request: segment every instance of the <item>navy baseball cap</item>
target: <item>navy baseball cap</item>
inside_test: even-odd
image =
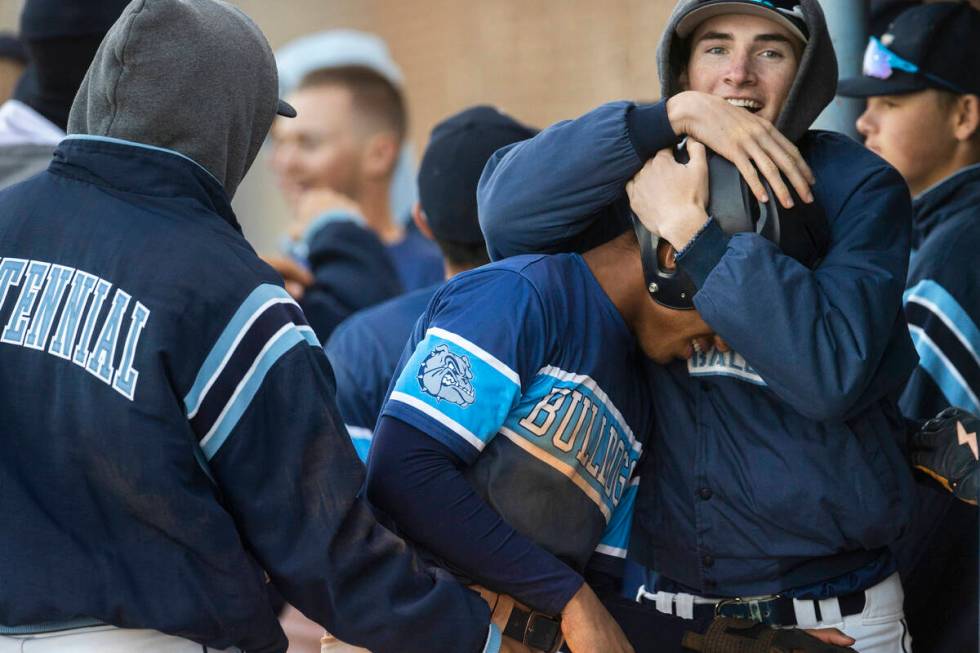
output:
[[[980,64],[980,12],[965,2],[938,2],[910,8],[899,15],[880,38],[871,37],[864,58],[862,76],[840,80],[836,94],[847,97],[867,97],[885,95],[899,95],[932,88],[963,94],[980,94],[980,76],[977,69]]]
[[[680,37],[685,38],[694,32],[701,23],[710,18],[721,15],[736,14],[753,15],[768,19],[783,25],[804,43],[808,42],[808,30],[799,0],[704,0],[691,8],[678,22],[674,32]]]
[[[418,175],[419,202],[436,239],[463,244],[480,244],[484,241],[478,220],[476,193],[478,183],[485,165],[494,152],[504,146],[530,138],[538,131],[523,125],[494,107],[482,105],[467,109],[444,120],[434,128],[420,164]]]

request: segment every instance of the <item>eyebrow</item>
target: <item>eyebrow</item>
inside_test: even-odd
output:
[[[787,36],[777,33],[764,33],[756,35],[753,39],[754,42],[780,42],[788,44],[792,47],[793,43]],[[708,40],[723,40],[730,41],[735,39],[732,33],[713,32],[706,32],[698,38],[697,42]]]

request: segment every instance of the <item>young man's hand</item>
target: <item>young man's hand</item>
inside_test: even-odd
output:
[[[835,629],[824,629],[803,631],[794,629],[775,629],[766,625],[746,620],[722,617],[716,617],[704,634],[685,632],[682,644],[683,650],[701,653],[726,653],[737,650],[747,653],[856,653],[849,646],[854,645],[854,640]]]
[[[815,181],[812,171],[796,147],[767,120],[743,108],[729,104],[724,98],[696,91],[685,91],[670,98],[666,105],[668,118],[675,133],[689,135],[733,163],[739,170],[756,197],[761,201],[767,201],[766,192],[759,176],[760,170],[784,207],[789,208],[794,204],[780,172],[784,174],[802,199],[807,202],[814,201],[810,187]]]
[[[263,256],[263,260],[282,276],[285,289],[297,302],[304,296],[306,289],[315,281],[309,270],[290,258],[283,256]]]
[[[634,653],[633,649],[622,630],[587,584],[583,584],[579,590],[562,610],[562,631],[567,645],[572,653]]]
[[[632,210],[649,231],[667,240],[678,251],[682,250],[708,220],[706,210],[709,194],[708,171],[705,147],[689,137],[686,147],[690,156],[687,165],[677,162],[671,149],[662,150],[642,168],[626,186]]]

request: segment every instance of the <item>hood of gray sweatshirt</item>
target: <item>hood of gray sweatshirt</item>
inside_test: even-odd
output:
[[[110,30],[98,50],[73,103],[68,121],[68,133],[118,138],[173,150],[194,160],[213,175],[231,198],[256,156],[276,114],[278,81],[274,55],[262,32],[240,9],[219,0],[132,0]]]
[[[799,0],[808,31],[809,37],[802,54],[794,82],[775,124],[782,133],[794,142],[803,136],[822,111],[834,98],[838,76],[837,60],[822,10],[817,0]],[[679,78],[686,66],[689,49],[685,39],[678,37],[675,32],[677,24],[692,9],[705,0],[680,0],[674,8],[660,42],[657,53],[658,67],[661,84],[661,96],[666,98],[683,91]]]

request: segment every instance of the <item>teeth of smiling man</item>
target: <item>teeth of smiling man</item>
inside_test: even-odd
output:
[[[762,109],[762,103],[750,99],[730,98],[726,98],[727,102],[735,106],[746,108],[752,110]]]

